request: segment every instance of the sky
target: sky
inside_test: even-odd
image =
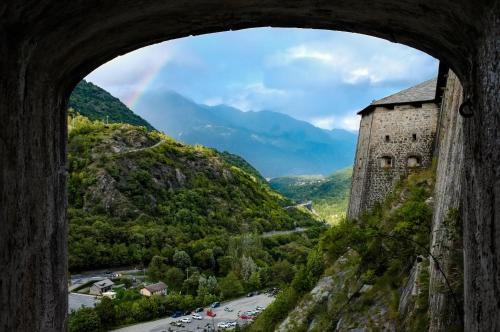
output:
[[[210,105],[226,104],[245,111],[269,110],[283,113],[325,129],[339,128],[356,131],[359,125],[359,117],[355,113],[373,101],[437,76],[438,61],[425,53],[409,47],[373,37],[352,33],[307,29],[257,28],[181,38],[149,46],[118,57],[103,65],[88,75],[86,79],[106,89],[132,109],[145,92],[175,91],[198,103]]]

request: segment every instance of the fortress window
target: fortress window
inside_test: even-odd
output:
[[[407,167],[412,168],[416,167],[420,167],[421,165],[421,158],[417,156],[409,156],[407,162]]]
[[[385,136],[385,141],[388,142],[390,142],[390,136],[388,135]]]
[[[415,141],[417,140],[417,134],[412,134],[412,140]]]
[[[380,166],[383,168],[392,168],[393,166],[393,161],[392,157],[388,156],[384,156],[380,158]]]

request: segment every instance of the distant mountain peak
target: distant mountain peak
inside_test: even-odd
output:
[[[161,92],[146,92],[135,107],[135,111],[159,129],[177,139],[190,144],[199,144],[241,155],[253,165],[266,177],[272,177],[299,174],[328,174],[339,169],[353,164],[357,135],[344,130],[327,130],[316,127],[309,123],[292,117],[286,114],[269,110],[245,112],[225,104],[211,106],[200,104],[174,91]]]

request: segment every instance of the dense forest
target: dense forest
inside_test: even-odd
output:
[[[352,168],[350,167],[335,172],[328,176],[294,176],[274,178],[270,180],[269,185],[274,189],[293,201],[300,203],[307,201],[312,201],[314,209],[322,218],[332,224],[338,222],[345,216],[348,204],[351,185]]]
[[[69,135],[68,165],[69,169],[68,191],[69,205],[69,265],[71,271],[129,265],[147,266],[147,279],[152,282],[163,281],[168,284],[170,295],[163,299],[144,299],[134,290],[120,290],[117,301],[105,302],[96,309],[82,309],[70,316],[71,331],[81,331],[89,320],[88,315],[104,321],[112,314],[114,321],[98,326],[95,330],[161,317],[178,308],[189,309],[218,300],[241,296],[246,292],[273,286],[283,286],[291,282],[296,270],[307,262],[307,257],[316,245],[325,225],[305,209],[284,209],[290,202],[272,189],[254,168],[239,157],[200,146],[184,145],[158,132],[127,124],[107,124],[78,115],[73,115],[68,119]],[[261,237],[262,232],[276,230],[290,230],[299,226],[308,228],[306,232]],[[151,305],[158,305],[162,305],[152,317],[144,314]],[[106,306],[114,314],[99,312]]]
[[[284,198],[269,188],[254,169],[240,158],[232,157],[201,146],[192,146],[181,144],[158,132],[148,132],[145,128],[122,124],[105,124],[101,122],[93,122],[82,116],[76,116],[70,119],[68,162],[69,168],[68,188],[70,229],[70,270],[77,270],[147,263],[155,256],[161,256],[171,261],[176,251],[185,251],[198,266],[220,272],[224,269],[218,262],[227,259],[228,237],[244,234],[259,234],[265,231],[291,229],[297,226],[310,226],[319,224],[312,215],[297,209],[286,210],[282,207],[288,203]]]

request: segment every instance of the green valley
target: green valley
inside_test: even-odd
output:
[[[189,310],[222,299],[227,299],[267,287],[283,286],[291,281],[296,270],[307,262],[307,256],[317,244],[325,225],[304,209],[285,209],[291,202],[270,188],[260,174],[242,158],[208,148],[182,144],[159,132],[127,124],[106,124],[101,121],[92,121],[80,115],[74,115],[69,118],[68,181],[69,217],[69,266],[71,271],[76,271],[117,266],[148,266],[147,282],[165,281],[169,288],[169,295],[161,299],[142,299],[137,289],[119,291],[117,300],[103,302],[95,309],[80,310],[70,316],[71,331],[81,331],[87,320],[84,315],[96,316],[103,323],[112,315],[113,321],[99,325],[99,330],[163,316],[177,309]],[[289,233],[262,237],[262,233],[276,230],[293,230]],[[294,233],[296,227],[306,228],[306,232]],[[102,312],[104,305],[113,313]]]
[[[319,216],[331,224],[338,222],[345,216],[349,199],[349,195],[351,184],[352,168],[350,167],[335,172],[328,176],[294,176],[274,178],[269,181],[270,186],[274,189],[295,202],[300,203],[308,201],[312,201],[314,210],[319,214]]]

